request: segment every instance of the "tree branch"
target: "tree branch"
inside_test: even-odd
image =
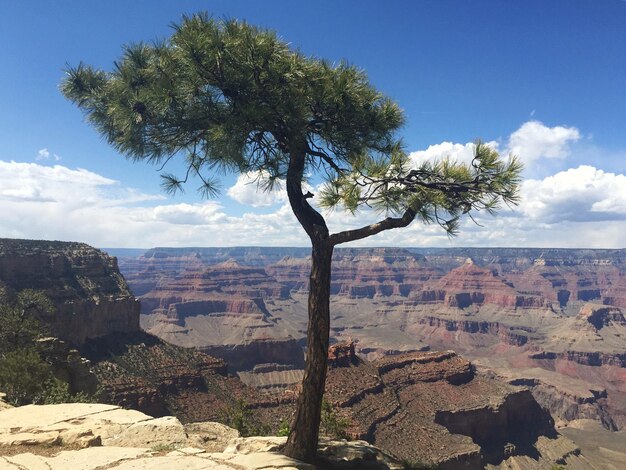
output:
[[[333,246],[339,244],[366,238],[384,231],[392,229],[406,227],[414,220],[417,214],[413,209],[408,208],[401,217],[389,217],[379,222],[359,228],[359,229],[343,231],[330,235],[329,240]]]

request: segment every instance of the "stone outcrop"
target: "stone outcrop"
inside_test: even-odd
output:
[[[451,351],[406,354],[386,357],[370,363],[360,360],[329,368],[326,393],[327,398],[349,422],[348,434],[353,437],[365,439],[406,461],[419,462],[445,469],[466,468],[481,469],[487,464],[499,465],[511,458],[529,456],[536,460],[536,444],[547,449],[535,468],[542,468],[558,461],[582,465],[575,445],[557,434],[549,414],[536,402],[528,389],[513,387],[482,374],[476,375],[470,363]]]
[[[131,332],[139,330],[139,306],[118,269],[116,258],[111,257],[101,251],[81,243],[4,239],[0,239],[0,282],[13,293],[28,289],[42,291],[54,304],[54,311],[48,312],[41,319],[48,327],[52,335],[75,345],[80,345],[90,338],[95,338],[116,332]]]
[[[314,470],[315,466],[289,458],[280,453],[286,442],[284,437],[261,437],[239,438],[237,431],[217,423],[208,422],[185,425],[173,417],[154,418],[139,412],[101,404],[64,404],[40,406],[34,405],[0,411],[0,468],[9,470],[38,469],[63,470],[69,468],[92,470],[105,468],[124,470],[138,469],[223,470],[289,469]],[[320,467],[331,469],[403,469],[399,462],[365,442],[332,441],[325,439],[319,445]]]
[[[331,305],[331,333],[333,342],[354,341],[356,352],[370,359],[426,349],[453,349],[499,372],[509,369],[540,367],[555,378],[570,377],[586,381],[591,389],[606,390],[609,414],[619,428],[626,419],[626,406],[622,398],[626,328],[622,308],[626,301],[626,250],[589,250],[501,248],[399,249],[393,248],[359,249],[338,248],[334,251]],[[250,343],[260,340],[266,350],[271,346],[281,351],[283,339],[291,338],[301,347],[306,343],[306,295],[310,265],[308,249],[217,248],[197,249],[153,249],[144,257],[121,263],[135,263],[128,272],[129,279],[154,279],[154,287],[143,295],[152,314],[142,316],[143,326],[163,338],[183,346],[214,347],[226,343],[225,350],[254,351]],[[236,372],[249,383],[270,389],[298,382],[301,367],[283,360],[259,358],[257,381],[253,355],[245,357],[246,368]],[[189,289],[175,283],[185,279],[191,283]],[[548,403],[558,403],[553,389]],[[211,279],[203,279],[203,274],[213,269]],[[576,413],[561,411],[559,416],[572,416]],[[201,291],[215,280],[211,291]],[[571,399],[563,396],[564,404]]]

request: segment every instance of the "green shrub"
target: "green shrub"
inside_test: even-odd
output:
[[[53,378],[51,367],[41,359],[37,351],[32,348],[18,349],[7,353],[0,357],[0,388],[6,395],[6,401],[15,406],[19,406],[31,403],[43,402],[47,385]]]
[[[347,439],[347,430],[349,423],[347,419],[340,417],[329,402],[323,398],[322,405],[320,428],[321,433],[332,438],[339,439]]]
[[[288,419],[284,419],[280,421],[279,428],[277,432],[277,436],[282,437],[289,436],[290,430],[290,425]]]
[[[269,426],[259,423],[254,419],[254,415],[252,411],[245,400],[237,400],[234,404],[226,409],[223,414],[223,420],[225,424],[237,430],[243,438],[256,435],[265,435],[269,434],[270,430]]]
[[[71,402],[93,402],[96,398],[83,393],[71,394],[67,383],[54,377],[51,365],[42,358],[45,354],[37,340],[47,332],[37,318],[54,310],[54,306],[42,292],[26,289],[11,298],[4,289],[0,289],[0,391],[6,393],[6,401],[16,406],[31,404],[47,404]]]

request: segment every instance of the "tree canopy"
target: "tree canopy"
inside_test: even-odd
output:
[[[335,64],[294,51],[274,33],[236,20],[217,21],[204,14],[184,18],[167,41],[127,45],[121,58],[110,73],[81,64],[68,69],[62,92],[85,112],[89,122],[104,135],[111,145],[132,159],[143,160],[163,166],[172,156],[184,154],[188,169],[184,175],[162,174],[164,189],[175,193],[193,175],[200,179],[199,191],[204,197],[218,194],[220,172],[253,172],[265,190],[287,176],[290,157],[294,152],[303,153],[304,160],[297,176],[320,174],[327,183],[317,203],[326,208],[341,206],[353,213],[366,206],[411,221],[416,217],[425,222],[438,221],[449,233],[457,233],[459,216],[473,209],[493,211],[502,203],[515,203],[521,165],[517,159],[501,160],[495,151],[483,144],[476,145],[476,159],[470,166],[448,161],[425,163],[413,169],[397,132],[405,120],[399,106],[374,88],[363,71],[345,62]],[[370,232],[335,238],[338,244],[359,235],[370,236]],[[399,222],[378,228],[394,228]]]

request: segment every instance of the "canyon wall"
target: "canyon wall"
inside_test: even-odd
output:
[[[487,248],[413,249],[391,248],[337,248],[334,253],[331,286],[331,335],[333,341],[354,340],[356,352],[370,359],[429,349],[453,349],[500,373],[514,368],[532,382],[537,376],[535,369],[543,370],[542,384],[549,383],[550,388],[532,387],[533,393],[559,417],[567,420],[594,415],[608,426],[626,426],[626,407],[619,398],[625,394],[626,327],[621,305],[626,305],[626,250],[588,250]],[[307,317],[306,300],[310,263],[308,248],[254,248],[156,248],[139,257],[121,259],[120,266],[142,301],[142,325],[149,331],[176,344],[196,347],[241,364],[235,371],[250,384],[282,387],[298,381],[302,357],[286,351],[285,344],[305,345]],[[559,378],[581,381],[575,397],[585,397],[593,390],[605,390],[608,396],[594,405],[569,404],[570,391]],[[252,345],[259,340],[262,348]]]
[[[74,344],[82,344],[89,338],[96,338],[115,332],[131,332],[139,330],[139,305],[118,269],[117,260],[100,251],[82,243],[47,241],[0,239],[0,284],[13,294],[27,288],[43,292],[52,302],[55,308],[52,312],[47,312],[42,320],[48,327],[52,335]]]

